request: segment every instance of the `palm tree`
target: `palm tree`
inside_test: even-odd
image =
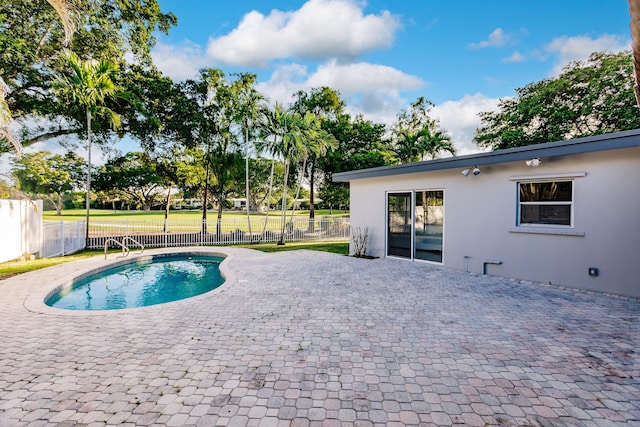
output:
[[[304,127],[303,132],[305,146],[303,151],[299,155],[302,162],[302,166],[300,171],[296,193],[291,217],[293,218],[302,181],[305,176],[307,168],[307,161],[316,159],[325,155],[329,149],[333,150],[337,148],[337,140],[330,134],[322,128],[322,123],[318,114],[310,112],[307,112],[303,118]],[[314,224],[313,225],[314,218],[310,217],[309,230],[313,232]],[[313,176],[310,175],[309,181],[313,186]],[[310,174],[313,175],[314,171],[312,166]]]
[[[60,19],[62,23],[65,34],[64,42],[65,46],[70,42],[72,37],[75,32],[77,26],[76,23],[76,11],[71,1],[63,0],[47,0],[48,3],[54,8]]]
[[[432,119],[429,115],[433,104],[423,97],[419,97],[415,102],[411,104],[410,109],[402,111],[398,116],[398,120],[392,130],[394,138],[394,145],[393,150],[401,163],[405,163],[425,160],[425,158],[437,158],[443,152],[448,152],[455,155],[455,148],[450,138],[445,131],[441,130],[437,119]]]
[[[261,128],[262,140],[256,144],[257,151],[263,151],[271,156],[271,166],[267,199],[267,203],[263,228],[260,238],[261,240],[265,235],[269,215],[270,201],[272,196],[276,158],[280,153],[279,147],[282,142],[277,139],[285,133],[282,130],[286,128],[286,113],[281,104],[276,103],[274,109],[266,109],[265,114],[265,120],[262,124]]]
[[[249,173],[250,139],[250,135],[256,127],[256,122],[262,121],[264,117],[264,108],[262,103],[265,99],[264,95],[255,90],[252,85],[255,81],[256,76],[252,74],[242,74],[239,83],[240,86],[236,93],[235,100],[238,105],[238,116],[244,136],[245,154],[245,189],[247,217],[250,243],[253,239],[252,234],[250,215],[250,190]]]
[[[58,77],[54,82],[54,87],[59,97],[69,102],[79,105],[84,111],[86,119],[87,141],[87,160],[86,197],[86,222],[85,239],[88,245],[88,239],[90,204],[91,166],[92,118],[105,117],[113,129],[119,128],[121,124],[120,116],[105,105],[109,99],[118,97],[126,99],[126,94],[113,82],[112,78],[118,71],[117,66],[108,61],[82,60],[74,53],[66,51],[65,55],[71,72]]]
[[[304,129],[307,127],[304,119],[299,113],[293,113],[284,116],[285,120],[285,125],[283,131],[280,145],[278,148],[285,165],[283,190],[282,209],[282,215],[280,239],[277,245],[285,245],[285,236],[287,198],[287,188],[291,162],[300,162],[307,154],[307,148],[304,142]],[[291,119],[287,123],[287,118]]]

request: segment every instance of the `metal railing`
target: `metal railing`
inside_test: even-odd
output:
[[[172,219],[166,221],[161,218],[157,220],[143,220],[107,221],[103,220],[90,222],[88,248],[101,249],[108,243],[115,243],[111,239],[117,240],[131,236],[144,247],[166,247],[181,246],[247,244],[261,242],[277,242],[282,239],[286,241],[341,240],[348,240],[350,227],[349,218],[341,217],[323,217],[312,221],[307,217],[287,218],[283,228],[281,218],[271,217],[267,219],[251,217],[251,233],[246,218],[234,217],[219,221]]]
[[[105,241],[104,247],[104,251],[105,259],[107,259],[107,252],[109,247],[109,243],[114,243],[122,247],[122,255],[117,258],[127,257],[130,252],[129,248],[126,244],[127,240],[137,245],[141,248],[140,255],[144,252],[144,245],[132,238],[127,236],[127,237],[122,238],[122,241],[119,241],[113,238],[110,238]]]
[[[245,217],[224,218],[220,221],[170,219],[166,221],[162,218],[155,220],[94,220],[90,221],[89,245],[85,247],[85,221],[43,221],[43,245],[39,256],[43,258],[67,255],[85,248],[100,249],[107,247],[118,248],[130,238],[142,247],[160,247],[246,244],[261,242],[277,242],[281,240],[292,241],[349,240],[350,224],[348,217],[335,217],[327,216],[310,221],[308,217],[287,218],[284,227],[284,236],[281,217],[262,218],[251,217],[251,234]]]

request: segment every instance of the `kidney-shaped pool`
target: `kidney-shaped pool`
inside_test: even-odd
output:
[[[77,278],[67,285],[59,287],[45,300],[45,304],[51,307],[72,310],[113,310],[149,306],[184,299],[205,293],[218,287],[225,282],[219,267],[224,258],[220,256],[198,255],[165,255],[146,257],[99,272],[91,272]]]

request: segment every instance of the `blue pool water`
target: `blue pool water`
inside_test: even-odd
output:
[[[94,274],[74,282],[72,286],[65,287],[45,301],[47,305],[57,308],[73,310],[110,310],[149,306],[187,298],[207,292],[220,286],[225,280],[220,274],[219,265],[224,258],[212,256],[163,256],[135,262]]]

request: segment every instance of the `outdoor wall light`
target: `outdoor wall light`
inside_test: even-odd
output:
[[[540,165],[541,161],[539,158],[532,158],[534,159],[526,160],[525,162],[527,166],[532,167],[536,167]]]
[[[470,169],[468,168],[461,171],[461,174],[466,177],[467,176],[471,173],[476,176],[480,174],[481,170],[477,167],[472,168],[474,169]]]

